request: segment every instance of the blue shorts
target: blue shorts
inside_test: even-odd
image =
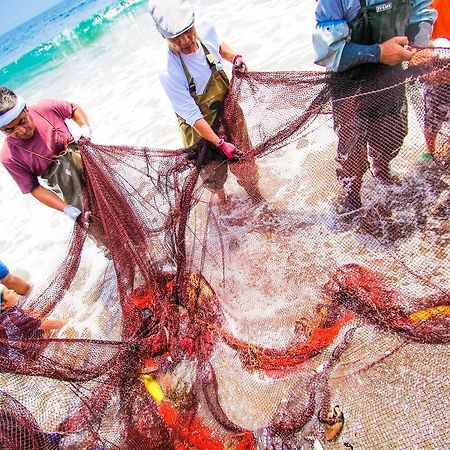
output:
[[[4,264],[1,260],[0,262],[0,280],[1,280],[6,277],[9,273],[9,269]]]

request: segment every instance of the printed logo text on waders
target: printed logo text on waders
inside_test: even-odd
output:
[[[386,11],[392,9],[392,2],[388,2],[388,3],[381,4],[376,6],[376,12],[378,13]]]

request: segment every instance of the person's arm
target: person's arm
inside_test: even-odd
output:
[[[58,330],[62,328],[64,326],[64,322],[60,320],[52,319],[43,319],[39,328],[44,331]]]
[[[210,142],[223,152],[227,158],[233,160],[237,160],[243,155],[242,151],[236,148],[234,144],[224,141],[224,139],[220,139],[205,119],[200,119],[195,122],[194,127],[195,129],[202,137]]]
[[[32,196],[45,205],[49,207],[57,210],[62,212],[71,219],[79,223],[81,212],[79,209],[72,205],[70,205],[65,202],[57,195],[53,192],[41,186],[35,188],[31,193]]]
[[[355,44],[348,41],[350,31],[347,23],[343,16],[330,19],[330,14],[319,14],[316,11],[317,22],[313,34],[312,40],[316,56],[315,63],[324,67],[333,72],[339,72],[367,63],[376,63],[380,62],[381,50],[378,44],[372,46]],[[322,3],[327,3],[319,0],[318,7]],[[322,6],[319,12],[325,12]]]
[[[53,110],[54,113],[60,117],[62,121],[69,119],[73,120],[81,129],[81,136],[90,139],[92,134],[90,127],[88,118],[85,112],[81,107],[74,103],[68,101],[56,100],[46,100],[42,102],[41,101],[41,105],[49,109]],[[79,136],[74,136],[75,140],[78,140]]]
[[[167,69],[159,73],[159,80],[176,114],[184,119],[189,126],[194,127],[197,121],[203,119],[203,115],[195,101],[190,94],[187,79],[181,67],[174,63],[172,63]]]
[[[225,42],[222,42],[219,48],[219,52],[222,57],[226,60],[232,63],[234,67],[234,69],[242,73],[246,73],[248,71],[247,66],[242,56],[229,47]]]
[[[91,138],[92,133],[87,115],[83,109],[79,106],[77,105],[74,111],[73,112],[72,119],[80,126],[81,134],[82,137],[89,139]]]
[[[212,143],[212,144],[216,146],[219,145],[221,140],[213,130],[206,120],[202,118],[196,121],[193,128],[205,139]]]
[[[315,63],[322,65],[333,71],[338,72],[344,71],[363,64],[372,63],[382,63],[388,65],[396,65],[404,61],[408,61],[416,54],[416,49],[409,49],[405,48],[409,42],[407,37],[403,36],[396,36],[381,44],[367,45],[362,45],[346,41],[345,39],[337,39],[345,29],[344,35],[348,38],[348,24],[336,23],[333,25],[331,24],[327,27],[317,25],[313,40],[318,58]]]
[[[30,284],[21,278],[13,275],[9,274],[0,280],[2,284],[3,284],[9,289],[10,289],[14,290],[17,294],[21,295],[25,295],[29,292],[31,288]]]
[[[334,0],[319,0],[316,11],[316,25],[313,35],[313,43],[316,54],[316,63],[324,66],[331,71],[339,72],[367,63],[381,63],[389,65],[396,65],[413,57],[416,51],[405,49],[409,42],[406,37],[397,36],[381,44],[367,45],[356,44],[349,41],[350,31],[347,21],[351,18],[348,11],[352,11],[351,17],[357,13],[354,2],[350,0],[345,0],[341,3]]]
[[[346,42],[343,47],[337,71],[343,71],[363,64],[372,63],[377,63],[382,62],[382,50],[381,45],[377,44],[371,45],[362,45],[350,42]],[[391,52],[388,53],[391,57]]]
[[[42,186],[37,186],[30,194],[40,202],[49,207],[57,210],[62,212],[69,205],[60,198],[60,197],[53,192],[47,189]]]
[[[226,60],[230,62],[233,62],[233,59],[236,54],[236,52],[231,49],[225,42],[222,42],[220,46],[219,51],[220,55]]]
[[[52,331],[56,330],[60,330],[65,324],[63,321],[59,320],[47,319],[43,319],[39,328],[39,329],[43,331],[43,336],[41,336],[45,339],[49,339],[52,335]]]
[[[420,47],[425,47],[429,46],[429,42],[431,37],[433,26],[437,18],[437,11],[431,7],[432,0],[412,0],[412,12],[409,25],[406,31],[406,34],[413,45]]]
[[[339,70],[339,66],[343,51],[350,34],[346,16],[344,12],[344,6],[348,12],[348,0],[318,0],[315,13],[316,25],[313,32],[312,39],[315,55],[315,63],[324,67],[331,71],[336,72]],[[357,13],[354,10],[352,14]]]
[[[405,61],[410,61],[417,51],[418,50],[414,48],[410,49],[404,48],[409,45],[409,39],[405,36],[396,36],[384,42],[380,46],[380,62],[384,64],[394,66],[399,64]]]
[[[437,17],[437,13],[431,6],[431,0],[412,0],[412,4],[413,10],[411,16],[410,23],[406,30],[406,36],[398,36],[388,40],[380,45],[381,53],[380,58],[380,62],[389,65],[396,65],[404,61],[410,61],[417,51],[415,48],[410,49],[406,49],[405,46],[412,45],[419,47],[425,47],[429,46],[433,25]]]
[[[81,127],[85,125],[90,126],[89,121],[87,115],[83,109],[79,106],[77,104],[76,108],[73,113],[72,117],[75,122]]]

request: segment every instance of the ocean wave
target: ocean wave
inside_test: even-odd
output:
[[[31,50],[23,54],[15,60],[4,66],[0,71],[0,85],[7,85],[13,89],[37,75],[57,67],[69,56],[89,45],[107,32],[112,22],[125,13],[129,13],[146,2],[146,0],[119,0],[82,21],[72,28],[67,28],[63,30],[49,41],[43,42]],[[73,11],[83,6],[82,2],[70,10],[66,10],[52,20],[63,19],[70,16]]]

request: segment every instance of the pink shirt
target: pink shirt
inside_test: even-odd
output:
[[[0,153],[0,160],[24,194],[29,193],[39,186],[38,177],[42,175],[51,163],[51,159],[60,154],[65,149],[65,144],[74,140],[63,120],[71,118],[77,106],[70,102],[51,100],[43,100],[27,109],[36,127],[34,134],[30,139],[21,139],[14,137],[7,137]],[[37,155],[29,153],[30,150]]]

